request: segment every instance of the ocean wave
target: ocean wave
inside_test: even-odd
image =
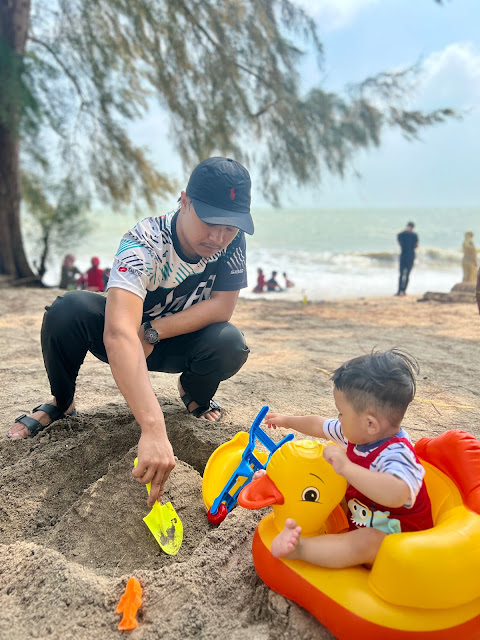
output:
[[[365,257],[382,262],[391,262],[397,259],[398,255],[391,252],[368,252],[360,254]]]
[[[458,264],[461,262],[463,254],[461,250],[453,249],[447,249],[428,247],[424,247],[416,249],[416,259],[424,263],[442,263],[446,265]],[[374,251],[370,251],[358,254],[374,261],[383,262],[390,262],[398,260],[399,256],[398,252]],[[356,251],[351,253],[355,255]]]
[[[419,255],[428,260],[435,262],[440,262],[457,263],[461,262],[463,256],[463,252],[459,249],[447,249],[431,248],[429,247],[418,251]]]
[[[360,266],[366,267],[375,265],[384,266],[396,264],[399,258],[399,252],[391,251],[321,251],[317,252],[304,250],[282,250],[256,247],[249,250],[249,256],[260,266],[272,264],[291,263],[301,263],[313,265]],[[453,249],[445,249],[430,247],[423,247],[416,250],[416,264],[441,268],[446,268],[461,264],[463,254],[461,250]]]

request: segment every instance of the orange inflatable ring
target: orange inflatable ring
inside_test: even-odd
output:
[[[294,492],[303,488],[298,486],[301,464],[296,449],[309,440],[284,444],[272,457],[266,471],[277,491],[276,497],[266,501],[258,498],[254,481],[243,489],[238,499],[240,505],[256,509],[255,502],[273,505],[273,511],[260,522],[255,532],[252,549],[254,565],[260,578],[271,588],[308,610],[340,640],[480,640],[480,442],[472,435],[464,431],[450,430],[434,438],[423,438],[414,447],[426,470],[426,485],[432,504],[434,527],[424,531],[393,534],[386,537],[371,569],[360,566],[343,569],[327,569],[299,561],[273,558],[269,546],[290,513],[302,527],[309,524],[296,519]],[[338,506],[323,527],[330,532],[337,532],[344,528],[346,520],[342,510]]]

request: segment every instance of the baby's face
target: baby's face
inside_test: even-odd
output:
[[[366,415],[358,414],[347,400],[344,393],[334,387],[334,397],[336,406],[338,410],[338,419],[341,423],[343,434],[348,441],[356,445],[371,443],[371,436],[368,430],[368,420]]]

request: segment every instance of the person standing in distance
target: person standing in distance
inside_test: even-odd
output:
[[[479,313],[480,316],[480,269],[479,267],[477,274],[476,294],[476,300]]]
[[[415,226],[413,222],[408,222],[405,229],[397,235],[397,240],[401,248],[399,271],[400,269],[397,296],[405,296],[411,270],[413,266],[415,258],[415,250],[418,246],[419,239],[417,234],[413,232],[414,226]]]
[[[78,372],[88,351],[104,362],[108,362],[118,388],[125,399],[141,429],[138,447],[138,465],[131,473],[143,484],[151,483],[149,507],[162,498],[165,483],[176,462],[166,430],[164,416],[149,380],[148,370],[181,374],[178,381],[179,394],[189,413],[198,418],[216,422],[221,416],[220,405],[212,400],[220,382],[236,374],[246,361],[249,353],[243,334],[229,322],[235,308],[240,289],[247,286],[244,231],[252,235],[254,228],[250,212],[251,181],[248,171],[239,163],[228,158],[212,157],[201,162],[194,170],[175,210],[165,215],[146,218],[123,236],[109,277],[107,297],[88,291],[71,291],[57,298],[45,313],[41,337],[44,360],[53,396],[52,400],[33,409],[31,415],[21,414],[7,433],[10,438],[19,439],[37,434],[54,421],[75,413],[75,389]]]

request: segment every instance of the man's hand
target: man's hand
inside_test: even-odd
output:
[[[336,445],[325,445],[323,452],[323,456],[327,462],[331,464],[335,472],[340,475],[344,476],[346,469],[350,463],[345,451],[340,447]]]
[[[151,354],[155,346],[145,341],[144,336],[145,330],[142,324],[141,323],[138,333],[139,338],[144,351],[145,357],[146,358]]]
[[[156,437],[150,433],[142,433],[138,445],[138,460],[137,467],[132,470],[132,474],[139,482],[144,484],[151,483],[150,495],[147,501],[147,505],[151,507],[154,505],[156,500],[161,501],[164,491],[164,486],[170,473],[176,465],[172,447],[167,437]]]

